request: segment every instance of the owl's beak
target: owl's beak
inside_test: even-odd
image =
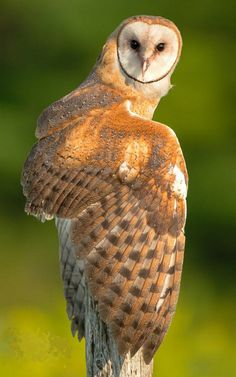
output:
[[[149,59],[147,58],[143,58],[142,71],[142,77],[144,80],[144,75],[148,68],[150,64]]]

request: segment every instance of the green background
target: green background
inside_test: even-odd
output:
[[[236,163],[235,146],[236,132],[235,117],[236,81],[235,68],[236,50],[235,43],[236,33],[235,0],[222,2],[214,0],[199,1],[103,0],[96,1],[86,0],[9,0],[0,2],[0,113],[1,139],[0,156],[1,182],[0,186],[1,210],[0,218],[1,232],[0,294],[1,298],[0,327],[0,376],[71,377],[85,376],[84,342],[80,344],[70,335],[70,326],[66,316],[62,285],[59,278],[58,245],[53,222],[42,224],[24,214],[24,200],[19,182],[22,164],[33,143],[36,120],[43,108],[72,90],[87,76],[107,37],[123,19],[136,14],[161,15],[174,21],[182,32],[184,44],[182,57],[172,79],[174,87],[166,98],[162,99],[154,118],[174,128],[179,138],[186,158],[190,179],[188,201],[187,240],[182,287],[176,316],[163,344],[155,356],[155,377],[232,377],[236,372],[235,361],[236,349],[235,345],[236,331],[233,325],[235,318],[235,273]]]

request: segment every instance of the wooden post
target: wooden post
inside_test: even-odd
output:
[[[153,361],[150,365],[146,365],[143,358],[141,349],[132,359],[128,353],[125,358],[119,356],[116,345],[109,332],[108,328],[100,319],[96,309],[96,305],[91,297],[86,286],[86,290],[85,297],[86,295],[85,322],[86,355],[87,371],[87,377],[151,377],[153,370]]]

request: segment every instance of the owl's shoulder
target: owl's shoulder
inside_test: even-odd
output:
[[[93,121],[95,124],[94,132],[89,135],[89,125],[84,137],[83,148],[87,144],[87,149],[92,151],[90,156],[93,162],[99,163],[99,165],[110,166],[113,171],[117,171],[122,181],[127,183],[132,181],[143,172],[149,177],[159,171],[161,175],[176,165],[181,170],[187,180],[187,172],[183,155],[178,139],[174,131],[169,127],[161,123],[140,116],[130,111],[126,99],[122,104],[114,107],[103,113],[102,118],[94,117]],[[82,128],[78,127],[75,133],[78,133],[77,140],[82,140]],[[75,140],[74,132],[71,139]]]
[[[122,104],[116,107],[116,111],[109,111],[104,114],[105,121],[100,126],[100,135],[105,135],[110,141],[114,140],[117,145],[120,140],[132,141],[137,143],[146,144],[148,149],[155,154],[159,154],[162,152],[167,156],[177,153],[181,156],[182,152],[178,138],[174,131],[168,126],[159,122],[141,116],[130,110],[129,101],[125,100]]]
[[[129,99],[108,87],[97,83],[82,86],[67,96],[48,107],[40,116],[36,133],[39,140],[36,149],[37,155],[44,155],[44,159],[52,162],[59,167],[72,168],[90,165],[102,169],[108,166],[113,172],[117,172],[123,182],[132,181],[144,171],[149,176],[158,171],[163,175],[163,169],[168,170],[170,166],[178,165],[187,178],[186,167],[179,142],[173,130],[165,125],[143,117],[131,111],[129,105]]]

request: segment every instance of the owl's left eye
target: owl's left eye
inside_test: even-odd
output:
[[[156,49],[160,52],[164,50],[165,48],[165,43],[161,42],[163,43],[159,43],[156,47]]]

